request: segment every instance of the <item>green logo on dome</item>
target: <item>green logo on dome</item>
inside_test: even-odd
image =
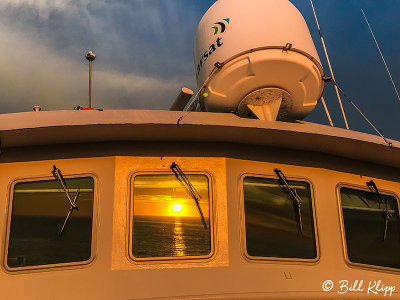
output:
[[[230,22],[230,18],[226,18],[222,20],[225,21],[225,22],[219,22],[213,23],[220,26],[213,26],[212,29],[214,29],[214,34],[215,36],[218,32],[222,33],[225,32],[227,24],[228,26]],[[224,23],[226,22],[226,24]]]

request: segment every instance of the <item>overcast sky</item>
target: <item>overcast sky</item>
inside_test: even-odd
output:
[[[196,88],[193,61],[193,42],[195,30],[203,14],[215,1],[209,0],[0,0],[0,113],[30,111],[34,105],[41,105],[44,110],[70,109],[78,105],[84,106],[87,102],[87,63],[83,55],[89,50],[93,50],[97,56],[94,65],[93,88],[93,105],[106,109],[167,109],[175,98],[181,86],[186,86],[192,89]],[[360,10],[364,9],[375,32],[396,84],[400,86],[400,25],[398,21],[400,14],[400,0],[314,0],[337,82],[385,136],[400,140],[400,105]],[[325,72],[329,75],[310,5],[308,0],[291,0],[306,19],[325,68]],[[324,95],[336,126],[344,126],[332,86],[328,86]],[[343,98],[351,129],[370,132],[368,125]],[[328,124],[322,108],[319,104],[306,121]]]

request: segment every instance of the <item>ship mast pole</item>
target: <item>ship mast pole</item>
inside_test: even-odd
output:
[[[330,124],[330,126],[334,127],[330,114],[326,105],[326,103],[323,96],[321,96],[321,100],[327,116],[328,120]]]
[[[92,51],[90,51],[86,54],[85,58],[89,61],[89,108],[91,108],[91,77],[92,63],[94,60],[96,56]]]
[[[333,81],[336,82],[334,76],[334,75],[330,61],[327,51],[326,47],[321,30],[319,24],[317,16],[315,10],[312,0],[310,0],[310,1],[314,15],[318,29],[320,37],[323,47],[328,64]],[[335,84],[335,89],[343,117],[346,127],[346,129],[350,129],[349,128],[346,116],[344,110],[339,92],[337,87]]]

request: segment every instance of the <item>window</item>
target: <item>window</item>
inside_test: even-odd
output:
[[[65,181],[69,189],[71,199],[76,198],[76,204],[79,210],[73,209],[67,220],[71,206],[67,196],[58,180],[47,180],[16,183],[13,188],[13,194],[8,241],[7,260],[7,266],[12,269],[26,267],[50,265],[88,261],[92,256],[91,246],[92,242],[92,227],[94,192],[94,180],[90,177],[66,178]],[[61,233],[61,230],[65,221],[65,227]]]
[[[340,188],[340,196],[344,226],[345,239],[347,248],[347,257],[351,262],[356,263],[387,267],[396,268],[400,268],[400,223],[397,200],[394,196],[385,195],[379,192],[379,197],[376,193],[344,187]],[[386,224],[386,202],[389,215]]]
[[[198,207],[190,189],[179,177],[173,174],[136,175],[133,180],[133,206],[131,248],[131,254],[135,259],[152,258],[183,258],[201,256],[210,256],[211,250],[210,209],[209,179],[206,175],[198,174],[185,174],[190,183],[201,197],[197,196],[199,205]]]
[[[287,182],[290,187],[295,189],[297,194],[303,202],[299,210],[296,202],[291,195],[288,189],[281,180],[275,179],[256,177],[244,177],[243,181],[244,189],[245,226],[247,255],[254,257],[286,258],[295,259],[317,259],[317,251],[314,227],[313,211],[310,187],[309,183],[301,181],[288,180]]]

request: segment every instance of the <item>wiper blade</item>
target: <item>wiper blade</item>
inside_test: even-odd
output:
[[[53,164],[53,169],[52,173],[55,178],[58,179],[61,184],[66,195],[70,203],[74,208],[78,208],[74,203],[70,196],[70,192],[68,188],[64,178],[60,170],[54,165]]]
[[[287,179],[281,170],[280,170],[276,168],[274,171],[282,182],[286,187],[291,197],[295,202],[296,207],[297,207],[298,218],[299,230],[301,234],[303,231],[302,221],[301,206],[303,202],[300,197],[299,197],[295,188],[291,187],[290,186]]]
[[[76,203],[80,190],[78,187],[77,193],[75,195],[73,203],[76,206],[71,206],[69,210],[65,220],[60,230],[59,235],[60,236],[61,236],[71,215],[74,209],[78,209],[76,205]]]
[[[61,236],[72,213],[74,209],[78,210],[78,206],[76,204],[80,191],[79,187],[72,201],[70,194],[70,191],[67,186],[66,182],[60,170],[59,170],[54,164],[52,173],[55,178],[58,179],[61,184],[66,195],[71,206],[69,210],[65,220],[60,230],[59,235],[60,236]]]
[[[376,185],[374,181],[372,180],[368,181],[370,182],[366,182],[366,184],[371,191],[378,197],[379,201],[385,205],[385,215],[384,232],[383,239],[385,242],[387,234],[388,224],[389,219],[392,215],[389,210],[388,198],[387,200],[387,197],[385,202],[383,201]]]
[[[201,207],[200,208],[199,198],[202,198],[185,174],[178,165],[174,162],[173,162],[170,167],[170,168],[174,173],[178,180],[187,187],[187,190],[195,202],[200,215],[205,230],[207,230],[207,226]]]

